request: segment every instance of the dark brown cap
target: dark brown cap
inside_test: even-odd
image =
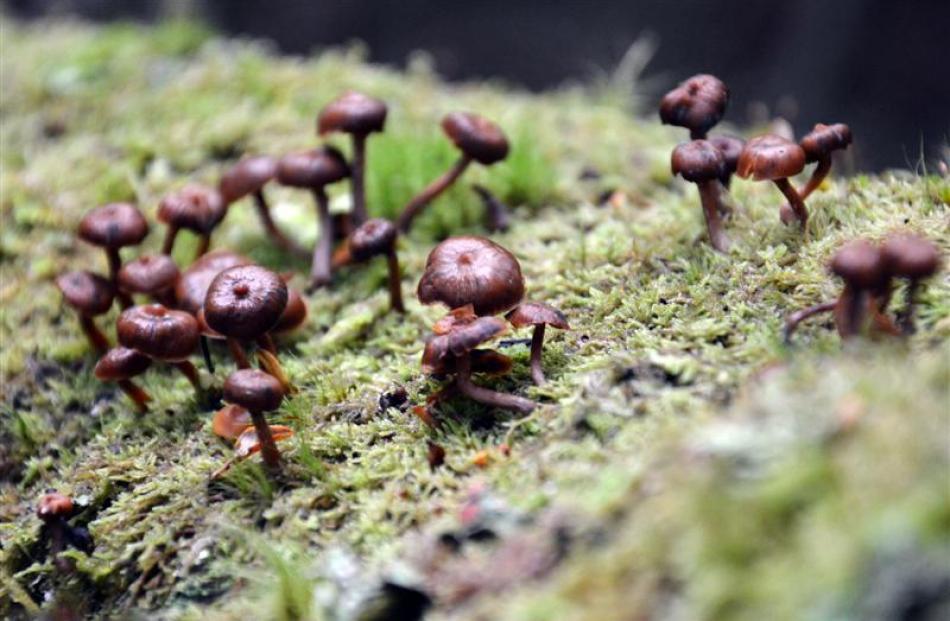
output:
[[[431,374],[447,372],[447,365],[451,364],[450,357],[467,354],[480,345],[505,332],[506,324],[502,319],[495,317],[480,317],[469,323],[458,326],[447,334],[434,336],[427,341],[423,354],[422,363],[423,371]]]
[[[145,255],[124,264],[118,274],[118,283],[120,288],[125,291],[131,293],[154,294],[171,288],[175,286],[180,275],[179,269],[172,258],[166,255]]]
[[[109,350],[97,363],[94,370],[95,377],[101,381],[110,382],[131,378],[143,373],[151,366],[151,358],[135,350],[120,345]]]
[[[934,274],[940,266],[940,252],[937,246],[929,240],[921,236],[905,233],[892,235],[885,239],[881,247],[882,255],[888,271],[894,276],[912,279],[920,279],[928,277]]]
[[[348,241],[349,252],[353,260],[357,262],[366,261],[377,255],[388,253],[394,248],[397,236],[397,230],[394,224],[385,218],[374,218],[368,220],[352,232]]]
[[[241,406],[252,412],[264,412],[278,409],[285,395],[282,385],[276,378],[263,371],[255,369],[242,369],[231,373],[226,380],[223,389],[223,397],[226,402]]]
[[[211,328],[229,337],[253,340],[272,329],[285,310],[288,300],[287,286],[278,274],[257,265],[248,265],[226,269],[211,282],[204,304],[205,321]]]
[[[94,245],[106,248],[118,248],[139,244],[149,232],[149,226],[144,216],[136,207],[128,203],[112,203],[94,209],[87,213],[80,222],[78,233],[79,237],[85,241]]]
[[[257,156],[246,156],[222,175],[219,181],[219,192],[224,202],[229,204],[258,191],[277,175],[277,159],[273,157],[264,155]]]
[[[203,255],[184,271],[178,281],[175,292],[178,306],[192,314],[196,314],[203,305],[211,282],[224,270],[233,267],[252,264],[250,260],[243,256],[227,250],[218,250]]]
[[[343,179],[349,176],[349,168],[341,152],[333,147],[325,146],[316,149],[285,155],[278,161],[277,178],[280,183],[287,186],[303,188],[318,188]]]
[[[723,82],[714,76],[706,74],[699,74],[688,79],[666,94],[660,102],[659,112],[662,123],[687,128],[693,133],[705,135],[708,130],[717,124],[723,116],[729,99],[729,90]]]
[[[508,310],[520,302],[524,294],[524,281],[518,261],[508,250],[485,238],[472,236],[450,238],[442,242],[429,254],[424,272],[417,289],[418,298],[424,304],[442,303],[452,309],[471,304],[478,315],[492,315]]]
[[[226,213],[227,206],[218,190],[198,184],[190,184],[185,186],[178,191],[167,195],[160,201],[157,215],[159,220],[171,226],[187,229],[202,234],[206,234],[212,231],[223,218]]]
[[[722,153],[724,160],[724,174],[729,175],[735,173],[738,165],[738,161],[746,142],[741,138],[729,135],[716,135],[708,137],[708,141]]]
[[[775,134],[767,134],[750,139],[746,144],[740,156],[736,173],[741,177],[757,180],[776,180],[791,177],[801,172],[805,165],[805,153],[799,145]]]
[[[57,286],[61,291],[66,302],[83,314],[89,316],[95,316],[105,313],[111,308],[114,297],[114,290],[112,284],[102,276],[88,271],[73,271],[60,275],[56,280]]]
[[[724,175],[725,167],[725,160],[723,154],[708,140],[693,140],[686,143],[681,143],[673,150],[671,158],[671,169],[674,175],[680,175],[686,180],[695,183],[719,179]]]
[[[888,276],[881,251],[875,244],[863,239],[859,239],[847,243],[838,250],[833,257],[830,265],[831,271],[852,286],[861,289],[870,289],[878,287]]]
[[[198,346],[199,332],[197,323],[194,317],[186,312],[168,309],[159,303],[140,306],[134,306],[122,312],[117,321],[118,340],[123,346],[133,349],[155,359],[168,362],[176,362],[186,360]]]
[[[441,122],[443,130],[456,146],[461,151],[472,159],[486,166],[506,158],[509,150],[509,144],[503,131],[494,123],[476,114],[463,112],[454,112],[446,115]]]
[[[805,153],[807,162],[815,162],[827,156],[834,151],[844,149],[852,143],[852,134],[848,125],[839,123],[830,125],[820,124],[814,126],[813,130],[803,137],[799,143]]]
[[[549,305],[538,302],[527,302],[520,305],[506,315],[509,322],[516,328],[527,326],[542,325],[549,325],[555,328],[566,330],[570,328],[565,316],[557,309]]]
[[[278,321],[271,330],[275,333],[286,333],[294,330],[303,324],[307,317],[308,311],[307,306],[300,293],[295,289],[288,287],[288,300],[285,308]]]
[[[354,91],[349,91],[325,106],[318,115],[317,126],[319,135],[337,131],[360,135],[383,131],[388,110],[386,104],[382,101]]]
[[[214,434],[225,439],[234,440],[238,438],[242,432],[252,425],[252,420],[250,414],[247,409],[242,406],[235,404],[230,404],[224,406],[215,413],[212,423],[212,430]]]
[[[48,493],[41,497],[36,510],[37,517],[44,521],[50,521],[54,519],[61,519],[69,516],[74,511],[74,504],[71,498],[58,492]]]

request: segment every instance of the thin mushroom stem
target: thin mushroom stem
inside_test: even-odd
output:
[[[261,452],[263,461],[267,467],[273,470],[279,468],[281,460],[280,455],[269,426],[266,421],[264,415],[260,412],[250,411],[251,418],[261,445]]]
[[[730,241],[723,231],[720,214],[723,209],[721,201],[721,183],[717,180],[712,180],[697,183],[710,241],[714,249],[722,253],[728,252]]]
[[[118,273],[121,268],[121,258],[118,248],[106,248],[106,252],[109,266],[110,280],[116,292],[116,296],[122,309],[127,309],[133,305],[133,301],[129,295],[118,287]]]
[[[369,218],[366,206],[365,195],[366,143],[367,134],[353,133],[352,138],[353,150],[351,172],[352,214],[353,225],[357,227],[364,223]]]
[[[809,195],[817,189],[828,174],[832,165],[832,159],[830,155],[826,155],[819,160],[817,165],[808,181],[806,185],[799,193],[802,200],[807,199]]]
[[[211,233],[209,232],[201,235],[194,259],[196,260],[208,252],[211,246]]]
[[[789,343],[793,334],[801,322],[815,315],[832,311],[838,302],[834,301],[821,303],[793,313],[786,318],[783,332],[785,343]]]
[[[786,178],[774,180],[774,183],[787,199],[791,208],[799,222],[802,230],[805,230],[808,218],[808,213],[804,202],[801,196]]]
[[[470,355],[466,354],[457,358],[455,383],[460,393],[475,401],[498,408],[512,410],[526,414],[531,412],[538,406],[534,401],[514,395],[495,391],[474,384],[471,380],[471,364]]]
[[[272,354],[277,355],[277,349],[275,344],[272,338],[269,333],[264,333],[257,338],[257,342],[258,346]]]
[[[183,361],[173,362],[172,365],[180,371],[188,380],[196,390],[200,393],[203,391],[200,382],[199,374],[194,364],[187,360]]]
[[[100,355],[104,354],[110,347],[108,339],[102,331],[97,326],[93,318],[84,314],[79,315],[80,326],[96,353]]]
[[[319,231],[317,240],[313,250],[310,278],[310,286],[314,289],[329,284],[331,277],[333,226],[326,193],[322,187],[313,188],[313,194],[317,209],[318,215]]]
[[[408,202],[399,217],[396,224],[400,231],[404,233],[408,232],[414,219],[421,213],[428,204],[454,183],[470,164],[471,160],[467,155],[462,155],[448,171],[432,182],[421,192]]]
[[[530,364],[531,376],[535,384],[541,386],[546,382],[542,366],[542,351],[546,325],[544,323],[536,325],[532,336]]]
[[[507,231],[510,225],[510,218],[507,206],[485,187],[479,184],[473,184],[472,188],[480,198],[485,209],[486,221],[487,228],[491,231]]]
[[[209,373],[214,374],[214,366],[207,337],[202,334],[199,338],[199,342],[203,358]]]
[[[234,338],[228,337],[226,340],[229,351],[236,364],[239,369],[247,369],[251,367],[250,363],[242,346],[238,340]]]
[[[141,414],[147,413],[148,409],[147,403],[151,400],[151,396],[146,391],[131,380],[126,379],[117,381],[117,386],[135,403],[137,411]]]
[[[300,256],[308,257],[310,253],[282,232],[273,220],[268,203],[263,193],[263,189],[258,189],[253,195],[255,205],[260,221],[268,236],[283,250],[289,253]]]
[[[859,334],[864,321],[867,309],[866,292],[846,284],[834,308],[835,321],[839,336],[843,339],[851,338]]]
[[[291,383],[277,357],[272,353],[266,349],[258,349],[257,354],[258,360],[262,369],[263,370],[278,380],[287,394],[293,394],[297,392],[296,387]]]
[[[388,270],[388,284],[391,306],[392,309],[400,313],[404,313],[405,309],[402,296],[399,261],[396,251],[392,249],[386,255]]]
[[[162,249],[162,254],[167,255],[171,255],[178,232],[178,227],[173,225],[168,225],[164,239]]]

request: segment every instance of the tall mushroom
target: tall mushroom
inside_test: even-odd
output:
[[[286,393],[280,382],[272,376],[262,371],[253,369],[242,369],[231,373],[225,382],[223,389],[223,399],[227,402],[245,408],[249,413],[261,444],[261,452],[264,463],[271,469],[280,467],[280,454],[263,413],[278,409]]]
[[[904,308],[898,313],[898,324],[904,334],[911,334],[915,332],[914,319],[914,310],[917,292],[921,281],[935,274],[940,266],[940,252],[937,246],[927,239],[917,235],[905,234],[890,235],[882,244],[881,251],[884,263],[889,274],[895,277],[907,279]]]
[[[846,149],[852,142],[852,134],[848,125],[840,123],[829,125],[819,123],[814,126],[813,130],[800,140],[799,144],[804,151],[807,163],[818,163],[806,185],[799,193],[803,201],[818,187],[830,171],[832,163],[832,155],[834,151]]]
[[[139,413],[146,413],[151,396],[143,389],[133,382],[132,378],[144,373],[151,366],[151,358],[130,348],[119,346],[109,350],[97,363],[94,370],[95,377],[104,382],[116,382],[120,389],[134,402]]]
[[[198,371],[188,359],[198,346],[199,336],[198,326],[194,317],[186,312],[169,309],[160,304],[151,304],[129,308],[121,314],[117,322],[117,331],[119,342],[125,347],[132,349],[153,359],[171,364],[181,372],[193,386],[200,397],[202,390]]]
[[[800,173],[804,168],[806,158],[804,150],[797,144],[775,134],[767,134],[748,140],[739,158],[737,173],[739,177],[773,181],[786,198],[791,208],[791,212],[798,221],[804,232],[807,223],[808,213],[805,204],[801,196],[791,184],[788,178]],[[783,215],[783,222],[789,223],[788,218]]]
[[[400,231],[408,232],[414,219],[420,214],[427,205],[454,183],[473,161],[489,166],[506,158],[509,151],[509,143],[503,131],[494,123],[476,114],[463,112],[455,112],[445,115],[441,124],[443,130],[462,154],[450,170],[431,183],[405,206],[396,223]]]
[[[118,276],[119,289],[129,294],[141,294],[151,296],[156,301],[167,306],[174,306],[176,302],[175,297],[175,287],[181,274],[174,261],[167,255],[145,255],[137,258],[125,264],[121,269]]]
[[[176,192],[167,195],[159,202],[158,219],[168,226],[162,250],[163,254],[171,255],[179,230],[184,229],[190,230],[201,237],[196,257],[202,256],[209,250],[211,234],[227,213],[227,205],[217,189],[197,184],[188,184]]]
[[[84,216],[80,223],[78,233],[79,237],[89,243],[103,248],[107,256],[109,268],[109,277],[122,308],[127,308],[132,305],[131,297],[118,290],[118,273],[122,265],[120,253],[120,248],[139,244],[149,232],[149,225],[140,211],[134,206],[128,203],[111,203],[92,210]]]
[[[690,139],[705,139],[709,129],[716,125],[724,115],[729,99],[729,90],[723,82],[714,76],[706,74],[699,74],[691,77],[666,94],[660,102],[659,113],[662,123],[682,127],[690,130]]]
[[[686,180],[697,184],[711,245],[719,252],[727,252],[730,244],[729,240],[722,230],[720,214],[723,210],[721,196],[724,189],[721,182],[726,165],[722,152],[707,140],[694,140],[677,146],[672,153],[671,166],[673,174],[682,176]]]
[[[110,348],[108,339],[95,324],[94,317],[108,312],[112,305],[114,297],[114,289],[111,283],[100,275],[85,271],[74,271],[61,275],[56,279],[56,283],[62,294],[65,301],[77,311],[81,328],[95,351],[100,355]]]
[[[375,218],[367,221],[352,232],[346,243],[346,259],[358,263],[366,262],[375,257],[384,255],[387,259],[388,271],[388,279],[391,308],[400,313],[405,312],[402,296],[399,264],[396,251],[397,229],[390,221],[382,218]]]
[[[527,302],[521,304],[505,316],[514,328],[529,326],[534,326],[532,338],[530,366],[532,379],[538,385],[542,385],[546,382],[542,367],[542,350],[546,325],[559,329],[566,330],[570,329],[567,319],[560,311],[549,305],[538,302]]]

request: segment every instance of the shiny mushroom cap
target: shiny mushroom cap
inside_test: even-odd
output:
[[[326,146],[310,150],[284,155],[278,162],[277,179],[283,185],[307,189],[318,188],[343,179],[349,176],[349,167],[340,151],[332,147]]]
[[[276,378],[263,371],[255,369],[242,369],[231,373],[226,380],[223,389],[223,398],[226,402],[241,406],[252,412],[263,412],[275,410],[279,407],[285,395],[282,385]]]
[[[180,276],[179,270],[173,259],[166,255],[144,255],[123,265],[118,274],[118,282],[120,289],[130,293],[154,294],[174,287]]]
[[[745,140],[731,135],[715,135],[708,138],[709,142],[722,153],[724,160],[724,173],[731,175],[736,171],[741,153],[745,145]]]
[[[722,152],[714,146],[712,142],[705,140],[693,140],[686,143],[679,144],[673,151],[671,157],[671,169],[674,175],[681,175],[685,180],[696,183],[708,181],[721,178],[724,173],[726,164]]]
[[[320,111],[317,121],[318,135],[323,135],[336,131],[358,135],[366,135],[373,132],[383,132],[388,110],[384,102],[355,91],[349,91],[328,104]]]
[[[374,218],[367,221],[352,232],[348,241],[349,250],[353,261],[360,262],[368,260],[375,256],[388,253],[396,246],[397,230],[394,224],[385,218]]]
[[[805,152],[798,144],[774,134],[767,134],[750,139],[746,144],[740,156],[736,173],[741,177],[757,180],[776,180],[791,177],[801,172],[805,165]]]
[[[222,175],[219,181],[219,192],[224,202],[229,204],[258,191],[277,175],[277,159],[273,157],[264,155],[244,157],[236,164]]]
[[[505,159],[509,151],[509,143],[503,131],[494,123],[476,114],[464,112],[454,112],[446,115],[441,122],[442,129],[459,150],[472,159],[486,166]]]
[[[61,275],[56,279],[56,283],[67,303],[83,315],[92,316],[103,314],[111,308],[114,297],[114,290],[112,284],[105,278],[97,274],[86,271],[73,271]]]
[[[807,162],[814,162],[830,155],[833,151],[845,149],[852,143],[852,134],[848,125],[840,123],[829,125],[819,123],[814,126],[813,130],[803,137],[799,143],[805,153]]]
[[[871,242],[863,239],[859,239],[850,242],[841,247],[833,256],[830,266],[831,271],[852,286],[861,289],[871,289],[879,286],[888,276],[881,250]]]
[[[451,358],[467,354],[482,344],[505,332],[506,324],[502,319],[495,317],[479,317],[468,323],[458,325],[448,333],[434,336],[428,340],[424,349],[422,361],[422,368],[424,372],[432,374],[448,372],[446,370]]]
[[[149,231],[149,226],[143,214],[134,206],[128,203],[111,203],[96,208],[87,213],[80,222],[78,233],[79,237],[88,243],[105,248],[117,249],[122,247],[136,245],[144,239]]]
[[[919,279],[929,277],[937,271],[940,265],[940,252],[937,246],[929,240],[921,236],[903,233],[890,236],[882,243],[881,252],[889,273],[895,276],[911,279]]]
[[[252,264],[250,259],[230,251],[224,250],[217,250],[204,255],[197,260],[182,273],[176,285],[175,293],[178,306],[194,315],[201,309],[212,281],[224,270],[233,267]]]
[[[151,304],[140,306],[134,306],[122,312],[117,322],[118,341],[124,346],[138,351],[152,358],[167,362],[176,362],[186,360],[198,347],[199,333],[198,324],[193,316],[183,311],[171,310],[160,304]]]
[[[111,382],[126,379],[137,376],[145,372],[151,366],[151,358],[133,349],[121,346],[117,346],[109,350],[97,363],[94,370],[95,377],[104,382]]]
[[[52,493],[48,493],[41,497],[36,510],[37,517],[46,522],[67,517],[74,511],[74,504],[71,498],[63,494],[56,492]]]
[[[666,94],[660,102],[659,113],[662,123],[686,128],[695,134],[705,134],[723,118],[729,98],[729,90],[723,82],[714,76],[706,74],[700,74],[691,77]]]
[[[507,320],[516,328],[527,326],[548,325],[558,329],[566,330],[570,329],[567,319],[561,311],[549,305],[538,302],[524,302],[506,315]]]
[[[459,308],[471,304],[477,315],[491,315],[506,311],[519,303],[524,295],[524,281],[518,261],[508,250],[485,238],[472,236],[450,238],[440,243],[428,256],[424,273],[417,288],[418,299],[424,304],[442,303],[451,308]]]
[[[288,300],[285,308],[279,319],[270,331],[280,334],[290,332],[301,326],[307,318],[308,312],[307,306],[299,291],[288,287]]]
[[[226,213],[227,206],[220,192],[216,189],[197,184],[188,184],[179,190],[163,197],[159,204],[158,219],[162,222],[171,226],[190,230],[202,234],[206,234],[212,231],[224,217]]]
[[[255,264],[230,268],[221,272],[212,282],[204,302],[204,319],[212,329],[229,337],[244,339],[254,339],[269,331],[279,320],[287,305],[288,299],[288,288],[279,275]]]

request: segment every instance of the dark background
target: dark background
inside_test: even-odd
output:
[[[641,36],[653,36],[659,47],[643,74],[651,88],[644,110],[651,114],[665,89],[699,71],[717,74],[730,86],[733,98],[727,119],[742,125],[767,113],[790,119],[799,135],[818,122],[848,122],[855,133],[858,164],[860,168],[917,167],[922,154],[930,161],[947,147],[950,125],[950,0],[789,0],[782,2],[747,0],[586,0],[398,0],[3,0],[10,14],[28,18],[50,15],[78,15],[95,20],[126,18],[152,20],[170,16],[198,17],[226,33],[272,39],[284,53],[307,53],[314,49],[361,40],[368,45],[372,61],[401,66],[415,49],[429,51],[440,74],[451,80],[497,77],[533,89],[552,87],[568,81],[588,81],[615,67],[631,43]]]

